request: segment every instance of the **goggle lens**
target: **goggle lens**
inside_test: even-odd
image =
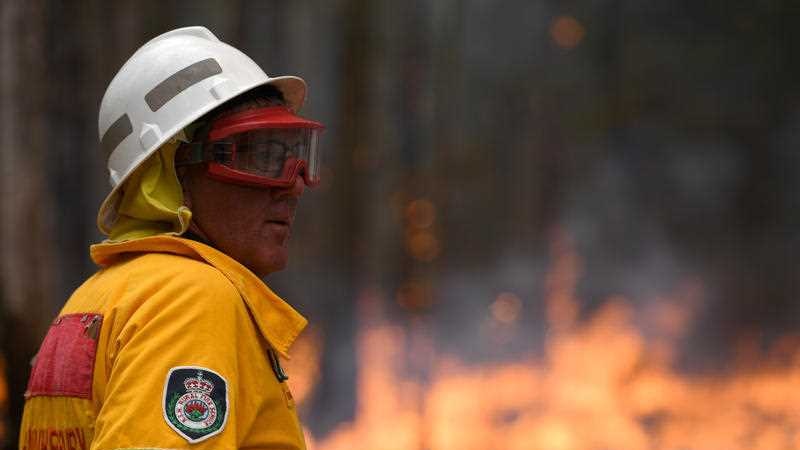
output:
[[[319,180],[319,153],[317,148],[319,129],[296,128],[294,129],[259,129],[233,135],[222,140],[209,143],[212,161],[222,164],[234,170],[265,178],[286,181],[302,172],[307,184],[316,184]],[[303,167],[296,167],[300,161],[304,162]]]
[[[306,185],[315,186],[320,181],[320,157],[318,147],[319,135],[324,128],[321,124],[298,117],[282,107],[269,107],[239,113],[221,120],[210,129],[208,142],[189,144],[184,152],[179,152],[176,158],[176,165],[208,162],[208,176],[223,181],[257,187],[289,187],[294,185],[297,176],[303,176]]]

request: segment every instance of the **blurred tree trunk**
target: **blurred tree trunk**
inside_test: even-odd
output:
[[[0,298],[7,315],[2,332],[2,350],[8,360],[9,414],[9,431],[6,448],[16,448],[16,438],[23,400],[22,396],[29,370],[28,362],[34,353],[52,315],[52,310],[47,300],[52,297],[54,281],[52,242],[52,206],[47,190],[46,151],[48,147],[46,115],[49,83],[46,62],[47,48],[45,38],[46,9],[43,0],[32,0],[27,2],[1,2],[0,7],[0,144],[3,148],[0,152],[0,217]]]
[[[322,301],[316,308],[320,318],[336,317],[323,323],[326,344],[322,357],[322,381],[315,393],[312,407],[308,415],[308,423],[315,435],[323,435],[329,432],[339,423],[353,419],[355,413],[356,381],[356,367],[355,342],[357,331],[356,304],[363,295],[367,262],[362,258],[365,246],[369,245],[365,238],[364,219],[369,216],[362,208],[364,204],[365,186],[354,169],[356,162],[353,154],[365,146],[364,135],[372,124],[368,112],[362,106],[368,94],[367,81],[369,77],[366,72],[371,61],[370,48],[367,40],[371,2],[364,0],[338,2],[331,14],[345,25],[341,31],[341,57],[335,62],[341,65],[341,77],[335,86],[325,72],[315,74],[323,84],[337,91],[341,99],[341,107],[332,112],[339,122],[334,135],[338,137],[335,142],[325,143],[333,150],[328,158],[333,180],[329,201],[320,203],[320,209],[314,213],[314,220],[322,222],[321,233],[325,238],[320,244],[322,259],[335,279],[333,286],[340,296],[336,301]],[[306,60],[314,60],[313,56],[298,59],[311,69]],[[315,91],[312,86],[311,94],[320,96],[320,85]],[[294,47],[296,55],[303,49]],[[313,271],[314,264],[309,261],[309,266]]]

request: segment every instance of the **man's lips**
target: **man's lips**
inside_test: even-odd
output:
[[[291,227],[294,219],[294,210],[289,212],[285,212],[278,214],[272,214],[267,218],[266,222],[272,224],[276,224]]]
[[[268,212],[267,223],[282,225],[287,227],[291,227],[294,219],[297,204],[297,200],[293,198],[288,198],[283,201],[273,204]]]
[[[265,222],[265,232],[273,239],[277,239],[281,241],[288,239],[292,231],[291,224],[292,226],[292,220],[282,219],[270,219]]]

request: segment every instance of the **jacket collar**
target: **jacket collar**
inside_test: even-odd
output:
[[[90,254],[93,261],[100,266],[108,266],[114,264],[124,253],[159,252],[176,254],[204,261],[221,271],[239,291],[254,319],[261,333],[275,350],[288,359],[288,349],[306,325],[308,321],[277,295],[249,270],[225,254],[205,244],[192,240],[166,235],[159,235],[121,242],[105,242],[90,246]]]

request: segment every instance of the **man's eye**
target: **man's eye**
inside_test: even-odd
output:
[[[285,152],[285,148],[282,143],[275,141],[271,142],[270,141],[267,145],[268,151],[272,154],[277,155],[281,155]]]
[[[210,151],[214,161],[220,163],[230,163],[232,154],[231,144],[227,142],[217,142],[212,145]]]
[[[285,159],[285,152],[283,148],[280,144],[272,143],[267,143],[263,144],[259,144],[248,149],[250,165],[259,170],[272,172],[281,168]]]

